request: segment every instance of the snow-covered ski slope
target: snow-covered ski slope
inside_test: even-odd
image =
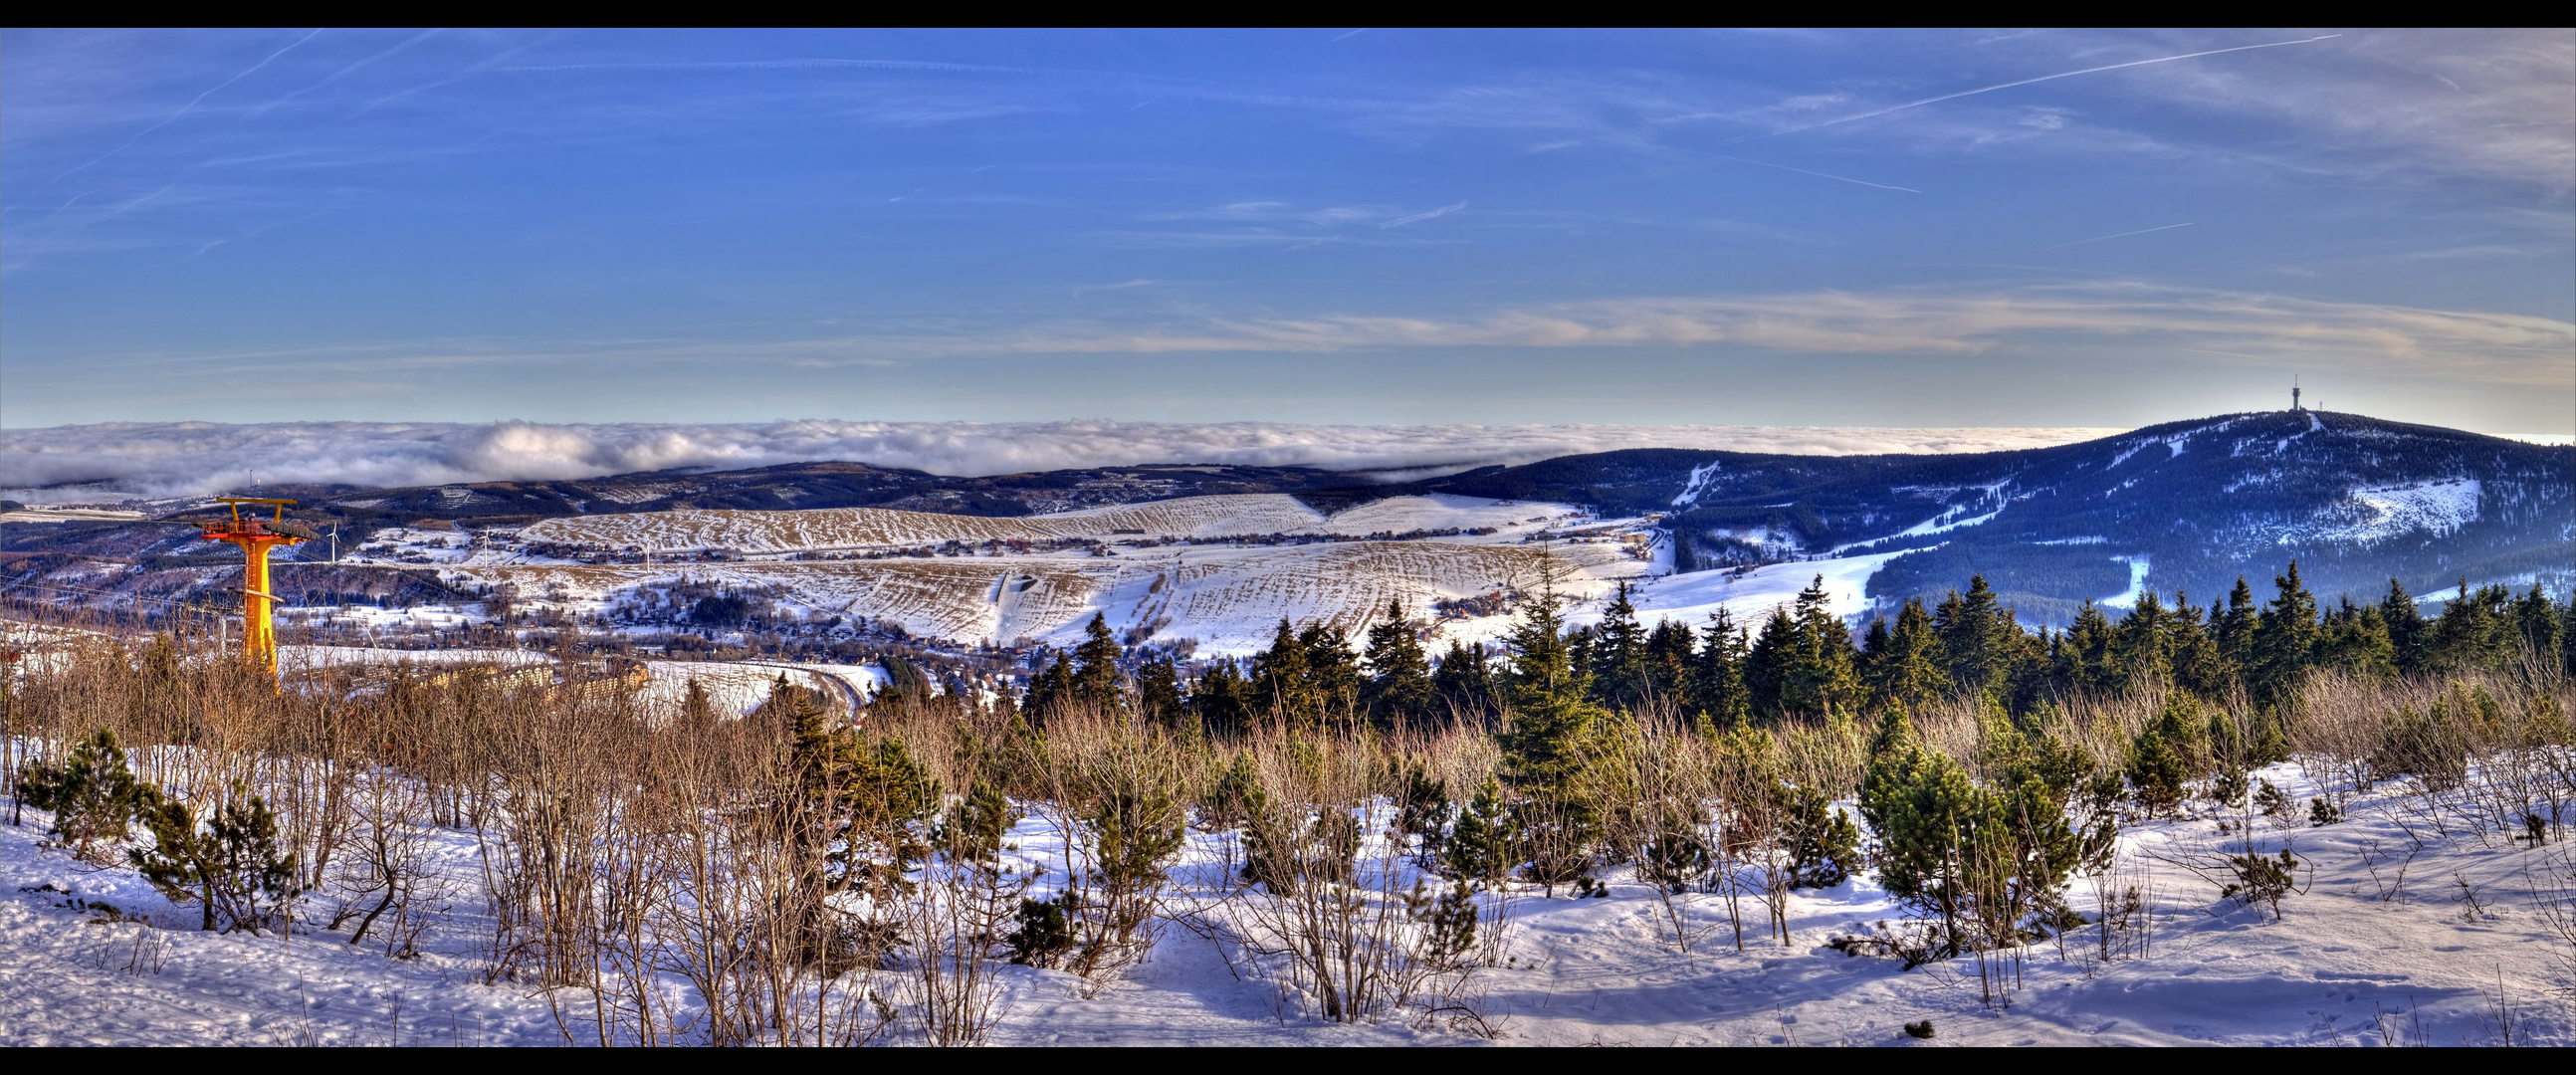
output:
[[[1764,940],[1755,908],[1744,950],[1734,948],[1718,896],[1686,897],[1682,915],[1699,940],[1688,954],[1676,948],[1652,890],[1613,870],[1606,899],[1546,898],[1525,885],[1515,896],[1506,962],[1471,978],[1469,995],[1505,1045],[2487,1045],[2501,1042],[2496,1011],[2509,1015],[2517,1044],[2576,1045],[2565,948],[2552,938],[2538,903],[2567,851],[2431,831],[2393,784],[2355,800],[2350,819],[2327,828],[2281,828],[2258,818],[2264,847],[2294,840],[2308,891],[2287,898],[2279,922],[2242,907],[2170,860],[2224,848],[2216,816],[2137,823],[2123,842],[2122,863],[2149,899],[2152,934],[2143,954],[2102,963],[2086,930],[2030,949],[2010,1007],[1982,1005],[1973,967],[1963,960],[1905,970],[1896,959],[1845,956],[1826,942],[1898,913],[1868,877],[1793,897],[1788,945]],[[308,920],[289,938],[197,933],[195,908],[171,906],[128,868],[83,866],[40,839],[48,815],[29,810],[25,826],[0,828],[0,1045],[595,1045],[589,1002],[577,988],[548,995],[523,984],[481,985],[488,928],[471,832],[435,830],[434,858],[452,896],[409,960],[387,958],[380,939],[361,946]],[[1062,972],[1003,965],[995,1043],[1021,1045],[1206,1045],[1485,1044],[1484,1039],[1403,1013],[1356,1027],[1321,1022],[1271,980],[1234,974],[1212,943],[1185,929],[1166,928],[1148,960],[1096,986]],[[1186,905],[1232,888],[1216,863],[1221,836],[1194,830],[1177,875]],[[1060,878],[1063,844],[1042,820],[1028,819],[1012,833],[1016,861]],[[2300,799],[2321,792],[2293,765],[2258,772]],[[2096,887],[2079,878],[2069,894],[2077,911],[2094,912]],[[685,1018],[695,999],[674,981],[661,1000]],[[1937,1036],[1918,1042],[1900,1028],[1928,1018]],[[151,923],[102,921],[104,904]],[[2400,860],[2408,866],[2400,892],[2389,888]]]

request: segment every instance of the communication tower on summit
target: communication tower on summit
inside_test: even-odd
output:
[[[269,555],[273,548],[318,539],[319,535],[304,525],[283,519],[283,508],[296,503],[292,499],[221,497],[215,499],[230,506],[231,518],[200,523],[201,538],[242,546],[247,559],[242,588],[244,603],[244,653],[273,677],[277,670],[276,646],[271,613],[277,599],[270,591]],[[245,519],[241,509],[242,504],[271,505],[274,509],[271,519],[259,519],[255,511]]]
[[[2294,375],[2293,400],[2292,412],[2298,412],[2303,410],[2300,400],[2301,391],[2298,385],[2296,375]]]

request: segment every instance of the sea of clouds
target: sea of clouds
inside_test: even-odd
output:
[[[1916,428],[1562,425],[1333,425],[1068,421],[1029,423],[799,421],[752,424],[618,424],[304,422],[256,424],[114,423],[0,431],[0,491],[13,500],[53,503],[208,495],[263,484],[306,483],[391,487],[501,480],[558,480],[677,468],[728,469],[817,460],[853,461],[954,475],[983,475],[1090,466],[1174,463],[1312,466],[1401,480],[1492,463],[1517,464],[1566,454],[1643,447],[1700,448],[1799,454],[1960,453],[2052,445],[2119,433],[2103,428]]]

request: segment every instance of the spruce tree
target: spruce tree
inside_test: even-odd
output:
[[[1251,684],[1254,709],[1293,728],[1313,727],[1323,716],[1322,701],[1308,666],[1308,651],[1300,642],[1292,625],[1285,617],[1279,623],[1271,648],[1255,657]]]
[[[2276,577],[2277,597],[2261,613],[2257,622],[2253,674],[2258,699],[2283,700],[2313,661],[2319,630],[2315,599],[2303,585],[2296,560],[2290,561],[2285,574]]]
[[[1047,654],[1042,652],[1035,658],[1038,669],[1032,677],[1030,686],[1020,705],[1021,710],[1036,724],[1040,724],[1059,707],[1075,704],[1074,673],[1066,656],[1058,652],[1051,663],[1047,661]]]
[[[1364,679],[1358,666],[1358,658],[1350,651],[1342,634],[1319,621],[1298,632],[1297,640],[1305,655],[1307,674],[1320,714],[1343,715],[1354,711],[1360,704],[1364,688]]]
[[[2318,665],[2337,668],[2359,676],[2376,678],[2394,675],[2396,671],[2396,651],[2379,608],[2374,605],[2355,605],[2347,595],[2340,600],[2336,609],[2326,615],[2316,645],[2315,660]]]
[[[2113,635],[2109,653],[2120,686],[2131,689],[2143,684],[2169,682],[2172,674],[2172,654],[2169,648],[2169,616],[2157,594],[2151,590],[2140,595]]]
[[[1906,599],[1892,628],[1887,632],[1886,651],[1878,660],[1876,689],[1882,697],[1894,700],[1910,708],[1921,707],[1947,695],[1951,686],[1934,621],[1919,597]]]
[[[1434,716],[1435,692],[1426,657],[1400,602],[1390,600],[1385,621],[1368,631],[1364,659],[1369,673],[1365,701],[1370,717],[1382,727],[1394,727],[1428,720]]]
[[[1512,706],[1509,726],[1498,738],[1506,781],[1523,799],[1514,810],[1529,846],[1534,877],[1551,886],[1576,879],[1588,869],[1591,850],[1601,825],[1601,805],[1589,787],[1597,728],[1608,716],[1587,699],[1589,674],[1574,665],[1564,636],[1560,601],[1550,581],[1539,597],[1526,604],[1510,635]]]
[[[1981,574],[1975,574],[1965,595],[1952,590],[1935,612],[1935,628],[1949,664],[1948,675],[1957,689],[1974,694],[1991,692],[2005,686],[2014,669],[2015,649],[2019,632],[2012,624],[2012,613],[2000,606],[1998,598]]]
[[[2179,686],[2205,697],[2214,697],[2225,691],[2231,680],[2223,654],[2205,624],[2204,611],[2189,601],[2185,593],[2177,590],[2175,611],[2168,619],[2168,650],[2171,654],[2175,680]]]
[[[2427,640],[2427,626],[2419,605],[2398,579],[2392,577],[2389,582],[2389,590],[2378,606],[2382,621],[2388,632],[2393,653],[2393,662],[2401,673],[2413,674],[2422,669],[2425,663]]]
[[[1178,728],[1188,712],[1181,695],[1175,666],[1169,658],[1149,658],[1139,664],[1136,676],[1137,704],[1139,713],[1148,720],[1167,728]]]
[[[1220,659],[1207,668],[1193,685],[1188,703],[1210,735],[1228,736],[1238,734],[1247,729],[1250,719],[1257,709],[1251,687],[1231,659]]]
[[[2106,694],[2118,690],[2125,682],[2124,670],[2114,662],[2112,653],[2115,630],[2101,609],[2088,598],[2079,607],[2077,615],[2058,639],[2054,654],[2059,677],[2070,689],[2095,694]]]
[[[2260,657],[2257,648],[2260,612],[2247,581],[2240,575],[2231,590],[2223,613],[2213,608],[2212,619],[2217,644],[2234,677],[2251,687],[2258,672]]]
[[[1594,697],[1609,707],[1634,711],[1652,693],[1647,650],[1648,635],[1636,618],[1627,580],[1620,581],[1614,598],[1594,631],[1594,644],[1589,664],[1594,680]]]
[[[1873,694],[1881,694],[1884,675],[1882,664],[1892,647],[1892,640],[1887,619],[1883,613],[1873,615],[1859,645],[1859,651],[1855,658],[1855,670],[1862,684]]]
[[[1439,662],[1431,682],[1440,702],[1455,712],[1480,722],[1490,717],[1493,707],[1493,691],[1489,669],[1480,646],[1472,647],[1462,641],[1454,640]]]
[[[1752,643],[1743,663],[1743,675],[1751,714],[1756,719],[1768,722],[1782,717],[1784,696],[1789,688],[1789,673],[1799,642],[1798,626],[1786,607],[1775,607]]]
[[[1854,670],[1854,650],[1846,626],[1833,614],[1821,574],[1795,598],[1793,645],[1783,671],[1780,705],[1782,713],[1806,717],[1819,717],[1853,707],[1861,690]]]
[[[2515,602],[2513,612],[2522,652],[2516,656],[2517,663],[2524,654],[2544,660],[2552,657],[2562,648],[2561,627],[2556,609],[2541,586],[2535,583],[2532,589],[2522,598]]]
[[[1692,629],[1685,623],[1666,619],[1660,620],[1648,636],[1646,646],[1647,677],[1653,694],[1689,710],[1693,701],[1692,678],[1697,640]]]
[[[1690,704],[1706,729],[1724,729],[1751,719],[1752,710],[1751,692],[1745,679],[1745,666],[1749,656],[1747,639],[1723,607],[1712,615],[1693,669]]]
[[[1105,614],[1095,613],[1094,619],[1085,627],[1086,638],[1076,649],[1074,654],[1080,663],[1072,678],[1072,695],[1075,702],[1108,711],[1121,708],[1123,701],[1118,664],[1121,648],[1105,622]]]

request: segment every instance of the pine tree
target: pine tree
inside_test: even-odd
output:
[[[1399,601],[1390,601],[1384,622],[1368,631],[1364,659],[1370,675],[1366,688],[1366,707],[1372,719],[1383,728],[1427,721],[1434,716],[1435,692],[1426,656]]]
[[[1792,863],[1793,888],[1829,888],[1838,886],[1863,869],[1858,829],[1847,814],[1832,807],[1823,791],[1812,786],[1779,789],[1784,796],[1785,812],[1778,840]]]
[[[26,804],[54,812],[53,834],[62,838],[73,856],[92,861],[100,855],[99,843],[123,841],[136,814],[152,801],[152,788],[135,777],[114,732],[103,727],[75,746],[60,765],[31,760],[20,773],[17,792]]]
[[[1470,799],[1452,827],[1442,849],[1442,863],[1451,876],[1488,885],[1501,883],[1521,862],[1520,837],[1498,782],[1489,776]]]
[[[1075,702],[1108,711],[1119,709],[1123,703],[1118,664],[1121,648],[1105,622],[1105,614],[1095,613],[1094,619],[1085,627],[1086,638],[1076,649],[1074,654],[1080,663],[1072,678],[1072,697]]]
[[[244,784],[236,781],[218,804],[206,828],[200,831],[196,814],[186,802],[153,793],[142,817],[154,840],[152,848],[128,851],[130,860],[156,889],[174,902],[201,901],[203,931],[284,929],[283,913],[298,894],[295,884],[296,856],[280,848],[275,813]]]
[[[2187,782],[2204,769],[2206,722],[2197,701],[2187,694],[2170,695],[2158,718],[2142,730],[2131,745],[2127,773],[2135,798],[2153,814],[2170,814],[2187,796]]]
[[[1966,896],[1959,891],[1966,838],[1983,818],[1979,790],[1957,761],[1916,741],[1901,714],[1892,714],[1880,730],[1881,745],[1865,771],[1860,801],[1861,812],[1878,845],[1873,856],[1882,886],[1893,896],[1920,904],[1942,917],[1945,948],[1954,952]]]

